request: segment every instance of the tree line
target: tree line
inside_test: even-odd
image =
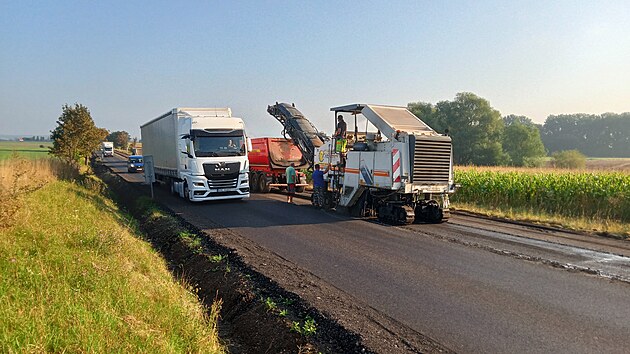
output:
[[[630,112],[620,114],[608,113],[600,115],[578,114],[550,115],[543,125],[536,124],[529,118],[525,116],[510,115],[502,117],[500,112],[492,107],[487,100],[469,92],[457,93],[453,101],[441,101],[435,104],[423,102],[408,103],[409,110],[439,133],[448,133],[453,139],[454,160],[455,164],[533,166],[540,165],[547,154],[562,156],[564,151],[576,150],[588,156],[599,157],[630,157]],[[103,128],[96,127],[87,107],[76,103],[74,106],[64,105],[56,127],[50,134],[53,141],[52,153],[70,162],[75,162],[90,155],[99,148],[101,141],[113,141],[117,148],[127,149],[130,135],[124,131],[110,132]]]
[[[492,107],[487,100],[469,92],[457,93],[454,101],[441,101],[435,104],[423,102],[413,102],[408,104],[408,109],[427,124],[440,133],[447,133],[453,138],[454,163],[464,165],[495,165],[534,166],[541,165],[547,155],[561,156],[560,151],[577,150],[583,154],[596,157],[630,157],[630,113],[593,115],[581,114],[549,116],[544,125],[536,124],[528,117],[515,115],[502,116],[500,112]]]
[[[563,150],[576,149],[588,156],[597,157],[630,157],[630,112],[620,113],[605,113],[600,115],[588,114],[574,114],[550,115],[540,129],[543,143],[550,153]]]

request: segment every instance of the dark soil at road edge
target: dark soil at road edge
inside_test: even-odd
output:
[[[109,187],[119,205],[133,216],[151,244],[167,261],[174,276],[185,281],[195,287],[200,300],[209,308],[215,299],[221,299],[223,303],[219,324],[219,334],[231,353],[359,353],[448,352],[449,350],[364,305],[358,303],[336,289],[321,283],[314,275],[299,269],[281,257],[252,244],[241,245],[241,253],[247,253],[245,260],[226,240],[235,238],[228,230],[218,227],[204,233],[180,217],[169,211],[170,215],[164,218],[153,218],[147,214],[147,203],[138,203],[146,193],[103,168],[96,168],[97,172]],[[248,263],[252,254],[259,255],[267,252],[258,260],[260,264],[275,269],[275,274],[293,273],[294,283],[299,281],[296,289],[289,291]],[[301,329],[310,317],[316,324],[315,335],[302,335],[291,329],[297,322]],[[343,313],[343,325],[329,315],[330,307],[334,307]],[[311,305],[314,301],[304,299],[304,292],[327,295],[317,298],[317,308]],[[197,238],[181,237],[182,231],[186,231],[188,235],[204,235]],[[280,316],[280,310],[286,310],[286,316]],[[346,328],[349,322],[355,331]]]

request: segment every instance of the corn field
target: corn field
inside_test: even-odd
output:
[[[508,208],[528,210],[534,213],[543,212],[571,217],[581,217],[604,220],[613,220],[621,222],[630,222],[630,174],[618,172],[594,172],[549,170],[517,171],[468,168],[455,169],[455,181],[462,186],[453,196],[452,202],[468,203],[487,208]]]

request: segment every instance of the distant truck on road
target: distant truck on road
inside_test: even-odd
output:
[[[304,158],[298,147],[290,139],[265,137],[265,138],[252,138],[252,149],[249,153],[250,171],[250,184],[252,192],[267,193],[272,188],[284,188],[287,186],[285,169],[293,162],[296,170],[308,167],[308,163]],[[297,172],[298,176],[298,182],[296,185],[296,192],[302,193],[307,185],[306,181],[306,177],[302,172]]]
[[[107,157],[108,156],[110,157],[114,155],[114,149],[113,142],[109,142],[106,141],[102,142],[102,146],[101,149],[103,157]]]
[[[152,120],[141,126],[143,156],[153,156],[155,179],[170,186],[171,192],[191,201],[202,201],[228,199],[242,199],[250,196],[249,175],[249,163],[247,157],[251,144],[246,135],[243,119],[232,117],[231,108],[176,108]]]

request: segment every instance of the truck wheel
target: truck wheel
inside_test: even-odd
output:
[[[190,196],[190,191],[188,187],[187,182],[184,182],[183,190],[184,194],[184,198],[188,201],[192,201],[192,200]]]
[[[258,181],[259,179],[258,174],[257,172],[253,172],[251,173],[250,174],[250,181],[249,179],[250,191],[253,193],[255,193],[259,192],[258,185]]]
[[[303,193],[305,191],[305,187],[303,186],[297,186],[295,189],[296,193]]]
[[[267,193],[270,191],[270,187],[266,176],[262,175],[259,176],[259,181],[258,186],[259,192],[263,193]]]

